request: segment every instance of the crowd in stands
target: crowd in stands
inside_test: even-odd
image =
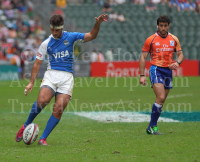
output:
[[[157,9],[156,6],[156,4],[168,4],[169,8],[174,7],[176,7],[178,11],[194,11],[199,13],[200,11],[200,0],[166,0],[130,0],[132,3],[137,4],[146,5],[146,10],[149,11],[153,11]],[[95,3],[99,5],[103,6],[102,11],[105,12],[111,12],[112,10],[112,6],[115,5],[120,5],[124,3],[129,0],[109,0],[105,2],[102,0],[94,0]]]
[[[25,6],[25,0],[0,0],[0,60],[6,60],[11,62],[11,64],[16,64],[19,66],[24,66],[24,59],[22,58],[34,59],[37,52],[39,46],[44,38],[39,37],[46,32],[42,28],[41,23],[39,18],[34,18],[33,8],[33,4],[28,2]],[[185,0],[151,0],[148,2],[145,0],[129,0],[133,3],[138,4],[146,4],[146,11],[153,11],[157,9],[155,4],[161,3],[162,4],[167,4],[171,7],[177,7],[178,11],[193,11],[200,12],[200,0],[196,0],[195,4],[192,0],[189,1]],[[109,21],[117,21],[122,22],[127,21],[122,13],[116,13],[112,8],[113,5],[120,5],[126,2],[128,0],[110,0],[106,1],[100,0],[94,0],[94,4],[95,3],[102,6],[102,12],[109,12]],[[67,7],[67,3],[70,3],[70,0],[54,0],[57,7],[53,13],[56,14],[60,14],[64,16],[62,9]],[[102,59],[96,59],[99,60],[104,60]],[[80,1],[83,3],[85,1]],[[110,53],[110,51],[107,52]]]
[[[174,7],[176,7],[178,11],[194,11],[199,13],[200,11],[200,0],[196,0],[196,2],[193,2],[193,0],[156,0],[130,0],[132,3],[137,4],[146,5],[146,11],[148,12],[157,10],[156,4],[167,4],[169,8],[170,9]],[[120,5],[126,2],[126,0],[109,0],[105,2],[102,0],[94,0],[95,3],[102,6],[102,12],[106,12],[110,13],[109,16],[109,21],[113,21],[117,20],[118,21],[123,22],[126,20],[123,14],[121,13],[116,14],[116,13],[112,8],[113,5]]]
[[[175,7],[173,6],[177,7],[178,11],[192,11],[199,12],[198,6],[199,5],[195,3],[191,0],[190,1],[186,0],[178,0],[180,1],[176,0],[178,1],[172,0],[171,0],[169,4],[170,7]]]
[[[42,28],[41,23],[39,18],[34,18],[33,8],[32,10],[33,4],[28,2],[25,6],[25,0],[1,0],[0,3],[0,61],[4,60],[5,61],[9,61],[13,65],[18,65],[19,69],[22,73],[21,73],[23,76],[23,72],[24,64],[25,64],[27,60],[34,60],[36,56],[37,51],[42,41],[41,34],[45,35],[45,31]]]
[[[102,6],[102,12],[110,13],[109,14],[109,21],[117,21],[122,22],[126,21],[126,20],[124,16],[120,11],[120,13],[116,13],[112,8],[112,6],[120,5],[125,3],[127,1],[137,4],[146,5],[146,11],[148,12],[157,10],[156,4],[164,4],[168,5],[169,9],[173,8],[173,7],[177,8],[178,11],[194,11],[199,13],[200,11],[200,0],[196,0],[194,3],[195,0],[106,0],[108,1],[102,0],[93,0],[95,4]],[[64,16],[63,12],[62,12],[61,8],[66,8],[68,3],[83,3],[88,1],[86,0],[52,0],[56,5],[58,7],[55,11],[54,13],[58,13]]]
[[[122,22],[126,21],[126,20],[123,14],[120,12],[118,14],[114,11],[113,11],[111,6],[114,5],[119,5],[125,3],[125,0],[115,0],[111,1],[111,0],[104,3],[102,8],[102,12],[111,12],[111,11],[113,12],[109,14],[109,21],[117,21]],[[99,4],[99,1],[96,3]]]
[[[117,14],[116,13],[114,10],[110,15],[109,13],[109,21],[117,21],[122,22],[126,21],[125,17],[124,16],[121,12]]]
[[[90,61],[93,62],[99,62],[110,61],[114,61],[113,55],[114,53],[114,49],[110,48],[112,49],[108,49],[105,53],[104,55],[102,51],[98,52],[96,50],[92,50],[94,51],[90,54]]]
[[[102,52],[103,51],[97,52],[96,50],[92,50],[94,51],[90,54],[90,61],[93,62],[104,62],[104,56]]]

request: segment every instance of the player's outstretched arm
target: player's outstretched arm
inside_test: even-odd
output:
[[[40,67],[42,63],[42,60],[36,59],[36,62],[35,60],[34,64],[32,68],[32,72],[31,75],[30,82],[26,87],[24,91],[25,95],[28,95],[28,91],[29,89],[31,93],[32,91],[32,90],[34,83],[39,71]]]
[[[178,57],[177,61],[176,62],[171,64],[169,67],[171,70],[177,70],[179,66],[183,61],[184,60],[184,56],[182,51],[178,51],[180,52],[176,52],[176,53]]]
[[[146,63],[146,58],[148,57],[148,53],[146,52],[142,52],[141,56],[140,57],[140,84],[145,85],[146,85],[146,78],[144,74]]]
[[[100,24],[104,21],[107,22],[108,16],[107,14],[103,14],[98,17],[95,17],[96,21],[94,26],[92,30],[88,33],[85,34],[84,38],[84,42],[87,42],[92,40],[96,38],[98,34],[100,28]]]

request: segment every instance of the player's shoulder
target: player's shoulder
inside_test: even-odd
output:
[[[178,37],[170,33],[168,33],[176,42],[180,42],[179,41]]]
[[[64,36],[65,35],[69,35],[70,36],[76,34],[78,32],[73,32],[63,31]]]
[[[66,35],[64,36],[71,34],[73,32],[63,31],[63,35]]]
[[[156,39],[154,38],[158,36],[157,33],[155,33],[153,34],[146,39],[147,42],[152,42],[154,40],[152,39]]]
[[[63,31],[63,35],[68,38],[72,38],[76,37],[76,36],[78,32],[73,32]]]

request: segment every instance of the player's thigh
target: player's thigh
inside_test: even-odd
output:
[[[38,106],[42,108],[44,108],[51,100],[53,96],[54,96],[52,91],[50,87],[41,87],[38,97]]]
[[[157,99],[164,100],[165,100],[165,89],[164,84],[160,83],[154,83],[156,84],[152,84],[154,85],[152,86]]]
[[[51,70],[50,71],[46,71],[43,78],[42,82],[40,86],[40,91],[38,97],[38,106],[41,106],[39,107],[44,108],[51,100],[54,97],[56,89],[55,79],[54,81],[54,76],[56,72]]]
[[[64,111],[64,110],[68,104],[70,100],[71,96],[67,94],[58,94],[60,95],[56,95],[55,98],[54,111],[53,109],[54,113],[62,111]]]
[[[165,89],[165,99],[166,99],[170,91],[170,89]]]
[[[165,98],[163,102],[164,105],[164,101],[165,102],[170,90],[171,89],[165,89]]]
[[[72,94],[74,83],[74,79],[72,74],[67,72],[63,72],[60,74],[64,76],[64,77],[62,81],[58,84],[58,87],[56,91],[57,92],[61,94],[66,94],[70,96],[72,96]]]
[[[55,112],[62,113],[67,105],[72,95],[73,85],[74,85],[74,81],[72,73],[62,71],[58,73],[60,80],[58,84],[58,86],[56,90],[55,102],[54,107],[54,114]]]

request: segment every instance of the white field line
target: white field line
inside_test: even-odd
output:
[[[187,94],[175,95],[168,96],[167,99],[174,98],[184,97],[189,96],[193,96],[192,92],[191,94]]]
[[[120,100],[122,101],[120,102],[106,103],[98,104],[98,103],[94,105],[103,106],[112,105],[110,106],[114,105],[117,105],[121,103],[121,104],[128,103],[133,103],[133,101],[124,101]]]
[[[110,106],[115,105],[127,103],[132,103],[135,101],[125,101],[121,100],[120,102],[106,103],[99,104],[97,103],[94,105],[98,106],[96,105],[101,106],[103,106],[112,105]],[[192,96],[194,94],[190,93],[192,94],[187,94],[175,95],[171,95],[166,98],[168,99],[177,98],[189,96]]]
[[[150,120],[150,115],[138,113],[137,112],[133,113],[129,112],[112,112],[114,111],[106,112],[103,111],[99,112],[77,112],[73,114],[84,117],[95,120],[102,122],[107,122],[105,123],[112,122],[149,122]],[[160,117],[158,121],[161,122],[180,122],[179,120],[169,119],[171,118]]]

